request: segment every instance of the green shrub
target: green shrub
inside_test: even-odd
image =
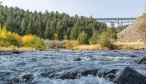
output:
[[[78,40],[79,44],[89,44],[88,37],[87,33],[84,31],[80,33],[78,37]]]
[[[99,33],[96,31],[94,31],[94,32],[91,39],[90,40],[90,44],[97,44],[98,43]]]
[[[111,41],[110,36],[108,32],[109,31],[106,31],[102,32],[99,38],[99,44],[100,44],[102,48],[106,48],[111,49],[113,48],[113,45]]]
[[[109,37],[112,39],[116,40],[117,38],[117,31],[114,27],[112,28],[108,28],[107,32],[109,33]]]

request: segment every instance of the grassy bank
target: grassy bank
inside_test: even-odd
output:
[[[36,51],[36,49],[35,48],[25,47],[21,47],[17,48],[19,47],[16,47],[12,46],[14,47],[11,46],[9,47],[0,47],[0,51],[9,51],[13,50],[24,51]]]
[[[94,45],[81,45],[75,46],[74,45],[73,50],[101,50],[102,49],[100,45],[98,44]]]
[[[67,49],[80,50],[106,50],[102,48],[101,47],[99,44],[91,45],[80,45],[77,41],[63,40],[65,41],[50,40],[44,40],[45,46],[46,44],[47,49],[56,49],[56,45],[58,45],[59,43],[61,49],[62,48]],[[113,44],[115,47],[115,49],[124,50],[132,50],[139,49],[144,47],[144,44],[141,42],[114,42]],[[0,50],[3,51],[11,50],[26,51],[35,51],[38,49],[29,47],[22,47],[10,46],[8,47],[0,47]]]
[[[114,42],[116,43],[112,43],[116,46],[116,49],[131,50],[132,50],[144,48],[144,43],[142,42]]]
[[[117,42],[113,43],[113,44],[115,48],[113,49],[124,50],[135,50],[139,49],[144,48],[144,44],[143,43],[135,42]],[[96,45],[78,45],[73,47],[74,50],[106,50],[102,48],[101,47],[99,44],[94,44]]]
[[[84,45],[86,44],[83,45],[79,44],[78,41],[65,40],[63,41],[49,40],[45,40],[45,43],[48,48],[49,49],[53,49],[57,47],[55,46],[59,44],[60,46],[60,48],[70,49],[77,50],[105,50],[105,48],[100,48],[102,47],[98,44],[92,45]],[[115,42],[113,43],[114,49],[123,50],[131,50],[140,49],[144,47],[144,44],[141,42]]]

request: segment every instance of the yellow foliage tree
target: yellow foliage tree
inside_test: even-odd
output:
[[[5,26],[2,28],[0,28],[0,46],[8,47],[8,46],[12,45],[20,47],[22,43],[21,40],[21,36],[15,33],[13,33],[9,31],[8,32]]]
[[[0,46],[3,47],[8,47],[12,46],[23,47],[21,46],[26,47],[27,47],[39,49],[45,49],[45,45],[43,41],[38,37],[34,35],[32,35],[28,34],[30,35],[26,35],[22,37],[16,33],[13,33],[9,31],[8,32],[6,27],[2,27],[4,28],[0,28]]]
[[[45,49],[45,45],[43,41],[38,37],[34,35],[28,34],[30,35],[26,35],[22,37],[22,42],[24,47],[29,47],[39,49]]]

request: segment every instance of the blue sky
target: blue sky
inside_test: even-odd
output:
[[[17,6],[26,10],[27,9],[34,11],[35,10],[44,12],[45,10],[52,11],[59,11],[60,13],[64,12],[67,13],[72,16],[76,14],[84,16],[90,17],[91,15],[96,18],[109,17],[109,18],[116,17],[137,17],[141,15],[145,10],[146,12],[146,0],[0,0],[1,1],[3,1],[3,5],[12,6]]]

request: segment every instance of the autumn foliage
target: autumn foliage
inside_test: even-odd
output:
[[[8,47],[12,46],[21,47],[27,47],[39,49],[44,49],[45,47],[45,45],[42,40],[38,37],[34,35],[27,35],[21,36],[16,33],[13,33],[7,30],[6,27],[2,27],[1,29],[0,27],[0,46],[3,47]]]
[[[12,46],[10,45],[18,46],[18,47],[22,46],[21,35],[20,37],[17,33],[13,33],[9,31],[7,31],[6,27],[2,27],[4,28],[0,28],[0,46],[5,47]]]
[[[23,46],[28,47],[40,49],[45,49],[45,45],[42,40],[38,37],[34,35],[28,34],[30,35],[24,35],[22,38],[22,40]]]

